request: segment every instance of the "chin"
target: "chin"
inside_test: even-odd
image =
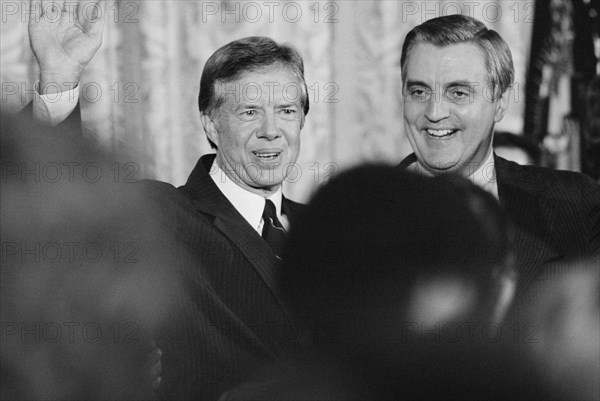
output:
[[[276,188],[281,185],[285,178],[279,171],[272,173],[265,172],[265,175],[261,177],[261,179],[256,182],[259,187],[264,188]]]
[[[459,165],[452,161],[443,161],[439,160],[437,161],[425,164],[430,171],[440,173],[449,173],[457,171],[459,169]],[[438,168],[441,166],[449,166],[445,168]]]

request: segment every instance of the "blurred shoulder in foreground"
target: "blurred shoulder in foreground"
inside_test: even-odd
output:
[[[128,179],[136,161],[110,157],[99,152],[79,137],[76,127],[62,125],[56,128],[42,127],[23,116],[1,115],[1,175],[2,263],[1,267],[2,345],[2,399],[151,399],[155,396],[151,389],[146,361],[154,333],[173,311],[172,294],[176,292],[179,284],[157,250],[162,229],[147,211],[143,187],[136,179]]]

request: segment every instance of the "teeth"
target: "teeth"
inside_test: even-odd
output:
[[[440,137],[448,135],[454,132],[454,130],[439,130],[427,129],[427,133],[430,135],[437,136],[435,137]]]
[[[255,153],[258,157],[263,158],[273,158],[278,156],[280,154],[278,153]]]

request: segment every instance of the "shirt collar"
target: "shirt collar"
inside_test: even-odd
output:
[[[496,172],[495,167],[494,156],[493,151],[490,150],[489,154],[485,161],[479,166],[475,172],[468,177],[471,182],[488,192],[492,194],[497,200],[499,199],[496,178]]]
[[[254,229],[258,231],[262,225],[262,216],[265,205],[265,198],[257,194],[251,192],[243,188],[238,185],[226,175],[224,171],[219,168],[218,164],[215,160],[210,171],[210,175],[215,184],[223,194],[232,204],[235,208]],[[281,220],[282,190],[281,185],[276,192],[266,198],[272,201],[275,205],[277,216]]]

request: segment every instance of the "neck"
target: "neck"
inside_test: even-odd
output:
[[[218,154],[214,161],[221,172],[221,173],[238,186],[242,188],[247,191],[265,198],[267,198],[277,192],[281,186],[281,184],[271,186],[261,187],[257,187],[249,185],[245,182],[230,168],[224,165]]]
[[[469,162],[461,165],[457,165],[445,170],[443,169],[432,169],[424,165],[417,159],[416,167],[418,172],[425,175],[430,176],[434,176],[451,175],[460,176],[464,178],[469,179],[478,169],[482,167],[484,163],[488,160],[492,152],[492,148],[490,147],[485,154],[485,155],[480,161],[476,162]]]

